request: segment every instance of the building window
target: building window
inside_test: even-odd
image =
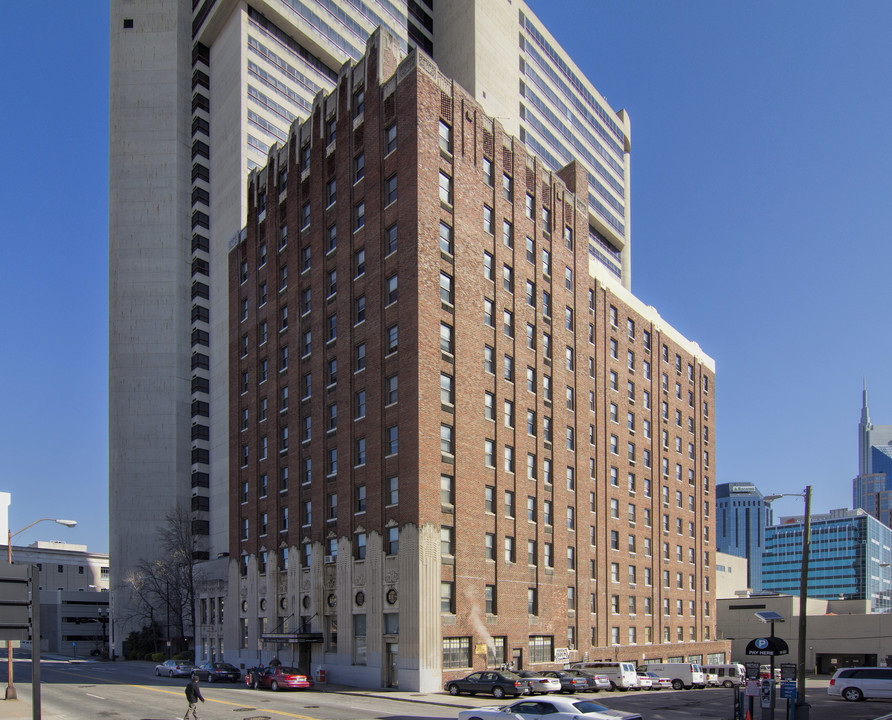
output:
[[[442,668],[447,669],[462,668],[471,667],[471,637],[454,637],[452,638],[443,638],[443,657]],[[441,593],[441,611],[443,605]]]
[[[386,549],[385,551],[387,555],[395,555],[398,553],[399,537],[399,529],[396,527],[387,528],[386,545]]]
[[[454,429],[451,425],[441,424],[441,452],[450,455],[454,455]]]
[[[448,225],[446,223],[440,222],[439,229],[439,245],[441,251],[449,255],[453,255],[453,229]]]
[[[394,303],[398,298],[398,279],[396,274],[389,276],[386,280],[386,287],[385,306]]]
[[[441,613],[454,614],[455,610],[454,593],[454,582],[441,582],[441,591],[440,595],[441,603]],[[465,665],[456,665],[456,667],[470,666],[470,647],[468,644],[467,657],[463,661]],[[445,647],[448,642],[454,640],[460,640],[457,638],[444,638],[444,667],[446,667],[445,656]]]
[[[503,220],[503,242],[507,248],[513,248],[514,244],[514,238],[513,227],[511,223],[507,220]]]
[[[398,494],[399,482],[397,476],[392,476],[387,478],[385,491],[386,493],[386,505],[394,505],[398,504]]]
[[[490,374],[494,374],[494,349],[490,346],[486,345],[484,348],[484,371]]]
[[[441,556],[450,557],[454,555],[454,528],[451,526],[441,526],[440,537]]]
[[[439,122],[439,146],[441,151],[449,155],[452,155],[452,128],[441,119]]]
[[[488,185],[492,187],[494,184],[494,179],[492,159],[491,161],[489,158],[484,157],[482,164],[483,168],[484,182]]]
[[[485,610],[486,614],[491,615],[497,614],[496,595],[496,585],[486,585],[484,595]]]
[[[387,329],[386,345],[385,343],[386,354],[390,354],[396,351],[398,347],[398,328],[396,324]]]
[[[454,403],[454,394],[453,377],[444,373],[440,373],[441,404],[452,406]]]
[[[451,207],[453,198],[452,193],[453,192],[452,185],[452,178],[441,171],[439,174],[439,197],[441,202]]]
[[[385,181],[385,205],[389,205],[397,200],[397,175],[395,174],[388,177]]]
[[[389,255],[396,251],[397,247],[397,225],[395,224],[388,227],[385,231],[385,254]]]
[[[440,323],[440,345],[441,351],[451,355],[453,352],[453,327],[444,323]]]
[[[398,454],[398,426],[392,426],[385,429],[385,454],[386,456]]]
[[[510,536],[506,536],[504,539],[504,556],[505,562],[511,564],[515,562],[515,542],[514,538]]]
[[[440,298],[442,302],[448,305],[453,305],[454,301],[453,278],[446,273],[440,272]]]
[[[529,638],[529,663],[551,663],[555,660],[553,651],[554,645],[554,640],[553,636],[539,636],[531,635]]]
[[[451,506],[454,505],[454,479],[451,475],[441,475],[440,488],[440,493],[441,505]]]
[[[393,375],[385,378],[385,405],[391,405],[397,402],[398,398],[398,375]]]
[[[528,615],[538,615],[538,605],[537,588],[528,588]]]
[[[394,124],[385,129],[384,137],[385,155],[389,154],[396,149],[397,137],[397,132],[396,125]]]

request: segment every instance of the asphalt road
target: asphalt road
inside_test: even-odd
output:
[[[455,720],[460,709],[510,703],[488,697],[450,696],[445,693],[425,694],[319,686],[317,691],[277,692],[248,690],[242,682],[231,685],[201,683],[206,702],[199,709],[202,720],[275,720],[279,718],[298,718],[302,720]],[[126,663],[72,662],[45,660],[41,663],[43,720],[172,720],[183,717],[187,705],[183,691],[187,680],[155,677],[151,663]],[[640,712],[646,720],[733,720],[733,692],[722,688],[705,690],[602,693],[584,696],[618,709]],[[892,700],[851,703],[826,696],[827,679],[809,680],[807,694],[811,709],[810,720],[873,720],[892,713]],[[5,720],[27,720],[31,718],[30,697],[30,662],[16,660],[16,682],[20,701],[0,702],[0,716]],[[786,701],[780,700],[774,720],[785,720]],[[752,720],[764,720],[757,703]]]

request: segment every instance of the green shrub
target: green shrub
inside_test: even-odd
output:
[[[151,653],[146,656],[146,659],[156,663],[161,663],[165,661],[165,657],[164,653],[156,652],[158,653]]]

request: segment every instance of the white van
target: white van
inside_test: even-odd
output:
[[[739,663],[730,663],[726,664],[713,664],[701,666],[704,673],[717,675],[718,679],[718,684],[728,688],[745,684],[746,678],[746,671],[744,666]]]
[[[634,663],[630,662],[598,661],[591,662],[579,662],[571,664],[568,668],[592,671],[607,676],[611,684],[611,690],[618,689],[623,691],[639,688],[637,672]]]
[[[638,667],[638,671],[654,672],[659,676],[667,678],[671,681],[673,689],[691,689],[692,687],[705,688],[708,683],[700,665],[695,663],[648,663]]]

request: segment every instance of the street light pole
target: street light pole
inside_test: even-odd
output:
[[[797,689],[796,706],[805,705],[805,685],[807,634],[807,606],[811,510],[811,485],[805,487],[804,493],[782,493],[763,497],[764,502],[769,503],[782,497],[794,496],[805,498],[805,512],[803,522],[802,556],[801,561],[797,661]]]
[[[49,521],[57,523],[67,527],[72,527],[76,526],[77,522],[72,520],[56,519],[50,518],[42,518],[31,523],[15,533],[8,529],[8,563],[12,566],[12,538],[37,524],[45,521]],[[13,676],[13,649],[11,640],[7,640],[8,668],[8,683],[5,695],[5,700],[12,700],[17,699],[17,693],[14,685]],[[39,615],[39,589],[32,587],[32,612],[37,612]],[[35,641],[39,643],[41,638],[37,637]],[[34,637],[31,642],[35,642]]]
[[[800,592],[797,670],[797,703],[805,703],[805,688],[806,654],[807,596],[809,561],[810,529],[811,485],[805,487],[805,512],[803,528],[803,535]]]

